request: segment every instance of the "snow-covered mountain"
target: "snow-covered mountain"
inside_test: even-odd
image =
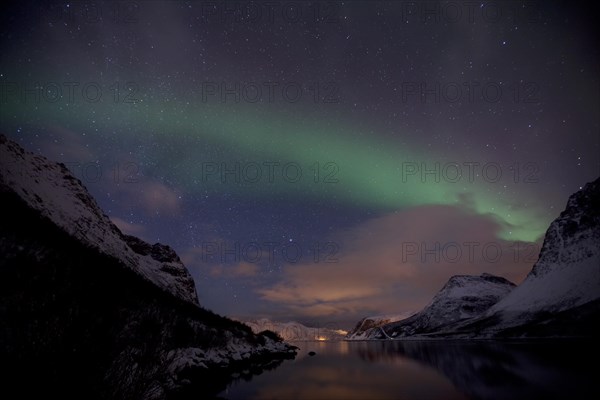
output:
[[[402,320],[407,318],[414,314],[414,312],[410,312],[394,315],[388,315],[372,316],[361,319],[351,331],[347,335],[345,339],[348,340],[366,340],[378,338],[385,334],[381,331],[381,327],[390,323]]]
[[[539,258],[524,281],[517,287],[505,279],[487,274],[479,276],[453,276],[444,287],[422,311],[406,319],[386,324],[370,331],[365,339],[379,339],[421,336],[442,338],[590,336],[599,333],[596,322],[600,314],[600,178],[588,184],[569,198],[566,208],[547,230]]]
[[[0,135],[0,281],[0,367],[5,373],[3,382],[18,391],[22,397],[33,397],[28,391],[43,387],[48,395],[60,393],[61,397],[162,399],[180,393],[192,387],[210,396],[223,389],[233,374],[246,370],[259,371],[271,362],[294,356],[294,348],[269,336],[255,334],[245,325],[217,315],[200,307],[192,278],[173,249],[160,243],[152,245],[132,236],[124,235],[101,210],[82,184],[62,165],[25,151],[15,143]]]
[[[41,156],[24,151],[19,145],[3,137],[0,140],[0,156],[1,168],[0,184],[9,191],[15,194],[31,208],[76,239],[80,242],[102,253],[118,259],[121,263],[165,290],[187,301],[198,304],[198,300],[193,280],[173,250],[168,246],[157,244],[153,247],[139,239],[123,235],[120,231],[101,210],[93,198],[78,179],[74,177],[64,164],[52,162]]]
[[[347,332],[333,327],[309,327],[297,322],[276,322],[263,318],[255,320],[246,320],[242,321],[251,328],[254,333],[259,333],[265,330],[273,331],[287,341],[302,341],[343,340]]]
[[[526,278],[517,288],[485,313],[486,320],[482,322],[486,334],[493,334],[522,325],[543,324],[548,326],[553,325],[552,320],[568,318],[571,325],[577,309],[586,314],[599,311],[600,293],[600,177],[571,196],[564,211],[551,224],[546,233],[539,258]],[[527,334],[524,329],[516,329],[515,334],[518,330],[523,334]],[[552,334],[550,327],[546,333]],[[543,334],[536,328],[537,334]]]
[[[513,283],[503,278],[485,273],[480,276],[459,275],[451,277],[442,289],[438,292],[430,303],[421,311],[406,319],[382,326],[379,333],[375,338],[392,338],[410,336],[430,333],[438,331],[451,324],[476,317],[481,315],[500,300],[509,294],[516,287]]]

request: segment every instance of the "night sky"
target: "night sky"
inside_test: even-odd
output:
[[[66,164],[91,192],[107,215],[126,233],[173,246],[193,275],[202,305],[224,315],[348,326],[365,315],[419,311],[453,274],[493,273],[520,283],[535,262],[547,226],[563,210],[569,195],[600,175],[600,98],[597,17],[592,9],[553,2],[460,2],[349,1],[343,2],[215,1],[57,2],[14,2],[4,6],[0,18],[0,131],[29,150]]]

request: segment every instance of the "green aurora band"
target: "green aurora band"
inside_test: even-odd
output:
[[[362,135],[360,129],[345,122],[332,124],[331,120],[307,123],[307,118],[262,110],[259,106],[191,103],[153,103],[143,101],[133,104],[96,103],[66,104],[42,102],[34,104],[4,103],[0,115],[2,130],[35,124],[42,126],[61,126],[78,132],[89,131],[92,119],[99,132],[118,132],[118,141],[129,140],[139,143],[153,141],[158,149],[153,156],[164,175],[165,171],[188,191],[203,190],[223,185],[218,175],[208,175],[205,162],[224,163],[230,169],[235,162],[278,162],[280,168],[287,163],[297,163],[302,169],[303,176],[296,182],[280,179],[269,182],[266,175],[256,183],[243,181],[227,185],[227,190],[246,196],[304,198],[387,212],[422,205],[461,205],[479,214],[486,214],[495,219],[501,227],[499,235],[503,240],[538,241],[553,217],[539,208],[520,206],[513,198],[510,202],[497,188],[507,181],[487,182],[480,177],[472,181],[466,176],[467,168],[461,165],[463,176],[455,183],[441,177],[437,183],[433,174],[420,176],[421,165],[431,170],[437,161],[443,166],[458,159],[406,147],[388,138],[374,134]],[[211,147],[220,150],[219,159],[207,159],[206,148]],[[318,162],[320,176],[315,183],[312,167]],[[518,195],[531,201],[532,196],[520,190]],[[323,182],[325,176],[337,179],[336,183]],[[448,175],[454,178],[456,169],[450,169]],[[413,175],[407,168],[418,168]],[[34,121],[28,125],[22,121]],[[97,138],[97,145],[103,145]]]

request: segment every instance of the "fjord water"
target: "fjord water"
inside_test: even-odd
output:
[[[594,393],[598,394],[598,386],[592,384],[595,374],[583,360],[591,354],[597,354],[598,346],[585,341],[556,340],[543,342],[535,341],[506,342],[492,341],[381,341],[359,342],[298,342],[293,344],[300,348],[296,359],[248,380],[236,380],[219,397],[228,399],[399,399],[540,399],[589,398]],[[311,351],[316,352],[314,356],[307,355]]]

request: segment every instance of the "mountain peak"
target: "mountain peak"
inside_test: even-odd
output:
[[[173,249],[161,244],[149,245],[140,239],[123,234],[103,212],[82,183],[68,170],[64,164],[52,162],[44,157],[25,151],[18,144],[0,135],[0,184],[2,191],[14,194],[30,208],[85,245],[118,260],[124,265],[163,289],[186,301],[198,304],[198,300],[193,279]]]
[[[470,287],[474,287],[479,284],[484,284],[488,283],[501,285],[505,285],[511,287],[515,287],[515,284],[502,277],[497,276],[487,273],[483,273],[480,275],[455,275],[449,278],[449,279],[440,292],[447,291],[455,288]]]
[[[597,243],[600,243],[600,177],[594,181],[586,184],[582,189],[570,196],[565,209],[551,224],[546,233],[540,255],[530,274],[534,276],[540,276],[549,272],[553,265],[575,262],[590,257],[599,252]],[[581,246],[585,242],[589,246]]]
[[[424,309],[408,318],[378,326],[374,333],[369,334],[369,338],[380,339],[402,337],[426,334],[439,331],[452,324],[479,316],[507,295],[514,289],[515,285],[506,279],[489,274],[482,274],[481,276],[465,275],[453,275]]]
[[[295,356],[295,349],[270,335],[254,335],[249,327],[213,313],[199,306],[193,280],[173,249],[160,243],[150,244],[121,232],[101,210],[80,181],[64,166],[28,152],[4,136],[0,136],[0,241],[0,268],[3,278],[0,282],[0,320],[3,324],[0,330],[0,361],[11,388],[30,397],[28,382],[34,381],[48,393],[59,393],[63,397],[110,398],[134,398],[153,399],[178,397],[191,387],[203,387],[202,396],[213,398],[234,378],[230,374],[251,370],[260,373],[265,367]]]
[[[580,190],[570,196],[565,209],[551,224],[546,233],[539,257],[526,279],[508,296],[491,309],[490,313],[495,312],[514,315],[533,314],[543,312],[558,312],[577,307],[598,299],[600,294],[600,178],[587,184]]]

